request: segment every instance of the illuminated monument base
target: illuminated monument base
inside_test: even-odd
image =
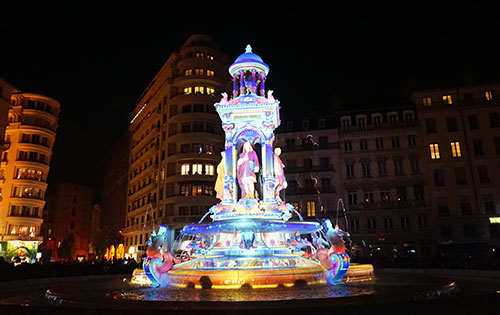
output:
[[[223,289],[240,288],[266,288],[299,286],[303,285],[334,284],[341,282],[349,267],[350,259],[344,252],[344,246],[336,246],[337,251],[328,248],[316,249],[313,244],[301,235],[319,234],[323,233],[323,226],[318,223],[301,221],[293,222],[274,219],[264,219],[263,212],[260,219],[253,216],[236,216],[231,219],[217,220],[207,224],[192,224],[184,227],[174,250],[176,257],[155,249],[162,241],[167,229],[163,225],[158,232],[152,233],[150,251],[143,267],[154,287],[205,288]]]
[[[220,288],[226,289],[231,288],[251,287],[252,288],[274,288],[280,286],[285,286],[290,287],[298,284],[311,285],[315,284],[326,283],[326,278],[325,269],[315,262],[301,257],[291,256],[275,256],[271,258],[265,257],[241,257],[227,258],[223,257],[205,258],[197,259],[180,264],[168,273],[168,285],[181,288],[192,287],[197,288],[210,287],[215,289]]]

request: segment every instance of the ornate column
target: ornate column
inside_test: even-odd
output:
[[[240,71],[240,95],[244,95],[245,93],[244,75],[244,71]]]
[[[260,86],[260,96],[265,96],[265,75],[262,73],[260,73],[260,77],[261,81]]]
[[[238,93],[238,89],[237,82],[238,79],[236,75],[234,76],[233,77],[233,97],[237,97]]]
[[[234,124],[223,124],[223,128],[225,132],[225,166],[224,189],[224,197],[223,204],[229,204],[237,202],[236,168],[235,145],[233,142],[234,130]]]
[[[252,93],[255,94],[256,92],[256,70],[254,70],[256,69],[252,70],[252,85],[251,90],[252,88]]]
[[[273,167],[274,157],[273,155],[274,127],[272,122],[262,122],[262,128],[265,138],[264,144],[262,148],[263,180],[263,202],[275,202],[274,194],[275,186],[275,181]]]
[[[237,144],[233,142],[232,145],[232,173],[233,187],[234,187],[232,191],[232,203],[236,203],[238,200],[238,193],[237,172],[237,163],[238,157]]]

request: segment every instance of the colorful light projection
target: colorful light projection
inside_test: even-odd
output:
[[[272,91],[265,92],[265,81],[270,68],[254,53],[248,44],[245,52],[228,68],[233,80],[233,91],[231,100],[225,92],[219,103],[214,105],[221,119],[225,137],[225,147],[222,154],[223,160],[218,168],[217,195],[221,202],[213,206],[198,224],[191,224],[184,227],[173,251],[174,255],[166,250],[167,226],[160,226],[158,232],[153,231],[148,242],[147,258],[142,267],[154,286],[169,286],[185,288],[238,288],[244,286],[260,288],[328,283],[333,284],[339,283],[349,268],[350,258],[346,253],[344,244],[350,236],[326,220],[324,226],[316,222],[305,222],[299,214],[300,221],[290,221],[295,210],[293,206],[282,201],[279,194],[286,182],[279,156],[280,151],[274,148],[274,131],[280,124],[279,109],[281,104],[274,97]],[[207,224],[201,223],[209,215],[213,222]]]
[[[6,242],[0,242],[0,253],[4,252],[5,257],[7,261],[11,261],[14,257],[18,257],[24,262],[30,262],[36,258],[36,256],[40,242],[36,241],[8,241]]]
[[[107,261],[111,260],[115,260],[124,259],[125,257],[125,251],[124,246],[123,244],[119,244],[118,246],[110,245],[106,250],[106,254],[105,252],[104,257]]]

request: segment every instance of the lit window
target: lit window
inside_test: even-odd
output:
[[[202,68],[196,68],[195,71],[195,75],[203,75],[204,73],[204,69]]]
[[[193,185],[192,188],[192,194],[193,196],[202,195],[203,193],[203,189],[202,185]]]
[[[184,184],[180,186],[180,195],[187,196],[189,196],[190,192],[190,190],[191,186],[187,184]]]
[[[19,228],[19,235],[28,235],[28,226],[22,225],[20,225]]]
[[[214,175],[214,165],[210,164],[205,164],[205,174],[208,175]]]
[[[210,95],[214,95],[215,93],[215,89],[211,87],[207,87],[206,90],[206,94]]]
[[[185,72],[185,76],[189,76],[192,75],[192,69],[186,69]]]
[[[381,192],[381,199],[384,203],[385,202],[390,200],[390,193],[388,189],[382,189]]]
[[[484,92],[486,102],[487,101],[492,101],[493,97],[492,92],[491,90],[488,90]]]
[[[188,164],[182,164],[181,167],[181,175],[188,175],[189,173],[190,165]]]
[[[208,54],[206,54],[206,58],[212,60],[214,60],[214,57],[212,55]]]
[[[197,58],[204,58],[205,56],[206,55],[202,52],[196,52],[195,55]]]
[[[202,174],[203,169],[203,165],[201,164],[193,164],[192,167],[192,172],[193,176],[195,174]]]
[[[423,97],[422,100],[423,106],[428,107],[428,106],[432,106],[432,98],[430,97]]]
[[[451,105],[452,103],[452,96],[450,95],[443,95],[442,98],[444,104],[446,104]]]
[[[185,87],[183,91],[184,91],[184,94],[191,94],[192,92],[192,87]]]
[[[26,177],[26,169],[18,169],[17,172],[17,179],[24,178]]]
[[[35,177],[35,175],[36,171],[32,169],[28,169],[27,171],[27,175],[26,178],[29,179],[34,179]]]
[[[18,234],[18,226],[16,225],[9,225],[9,233],[10,235],[14,235]]]
[[[213,145],[206,144],[204,147],[205,147],[205,153],[208,154],[213,154],[214,150],[214,149]]]
[[[195,85],[194,90],[195,93],[204,94],[204,87],[202,86],[196,86]]]
[[[212,70],[207,70],[206,75],[210,77],[213,77],[214,75],[214,71]]]
[[[460,142],[458,141],[454,141],[450,142],[452,157],[461,157],[462,155],[461,156]]]
[[[315,202],[313,201],[308,201],[306,202],[307,212],[307,216],[310,217],[315,216]]]
[[[434,144],[429,144],[430,151],[431,155],[431,159],[440,159],[439,145],[436,143],[432,143]]]

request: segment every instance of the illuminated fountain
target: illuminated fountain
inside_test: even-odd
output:
[[[304,221],[291,205],[282,201],[279,196],[280,191],[286,187],[286,180],[283,175],[283,167],[279,158],[280,150],[273,147],[274,131],[280,124],[279,101],[274,98],[271,91],[265,91],[265,82],[269,68],[258,55],[254,54],[249,44],[245,52],[228,68],[233,80],[233,92],[230,100],[225,92],[215,107],[220,117],[225,135],[225,151],[221,152],[222,160],[218,167],[218,176],[215,189],[221,202],[211,207],[208,213],[198,223],[185,226],[178,241],[174,245],[172,254],[164,250],[167,228],[162,226],[151,234],[144,269],[154,286],[231,288],[250,287],[254,288],[335,283],[341,282],[350,264],[350,258],[345,252],[345,244],[349,235],[327,220],[322,223]],[[210,214],[211,223],[201,223]],[[298,221],[290,221],[295,211]]]

